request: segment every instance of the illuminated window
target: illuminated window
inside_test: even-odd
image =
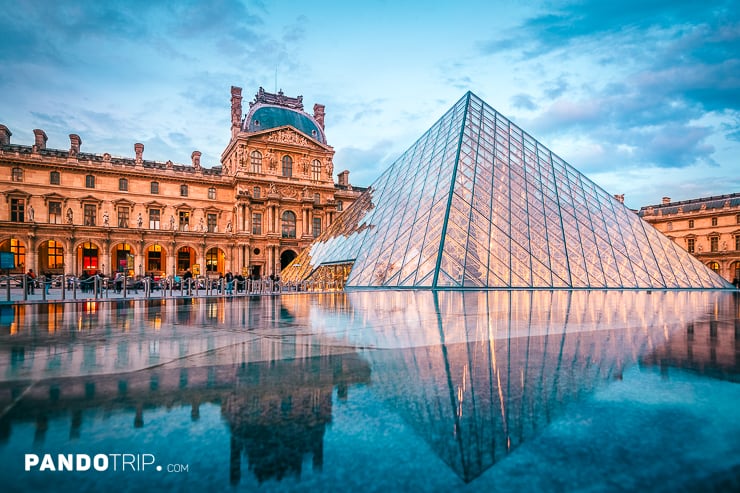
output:
[[[58,242],[50,239],[47,243],[47,264],[48,268],[53,269],[59,269],[63,268],[63,255],[64,253],[62,244]]]
[[[710,262],[708,265],[708,267],[712,270],[717,273],[719,273],[720,267],[719,263],[717,262]]]
[[[98,270],[98,248],[95,244],[90,242],[86,242],[81,246],[82,250],[82,266],[83,270]]]
[[[147,270],[151,271],[162,272],[162,249],[161,245],[155,244],[148,248],[147,254]]]
[[[219,250],[216,248],[210,248],[206,254],[206,272],[218,272],[218,262],[219,254],[218,256]]]
[[[134,263],[134,257],[132,253],[132,249],[129,244],[123,243],[116,246],[115,254],[116,270],[118,272],[128,272],[134,268],[133,261]]]
[[[191,267],[191,251],[192,251],[190,247],[183,247],[178,251],[177,256],[177,267],[179,272],[185,271]]]

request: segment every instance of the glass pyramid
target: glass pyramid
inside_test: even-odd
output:
[[[364,195],[281,273],[284,280],[320,279],[343,271],[345,287],[430,288],[438,289],[581,288],[726,288],[732,286],[540,143],[469,91],[374,182]]]

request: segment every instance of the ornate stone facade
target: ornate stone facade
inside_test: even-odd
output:
[[[0,251],[13,251],[17,272],[34,271],[80,275],[85,271],[109,274],[127,270],[131,275],[178,276],[190,268],[195,274],[215,276],[226,273],[263,276],[277,273],[363,191],[350,186],[344,173],[336,185],[332,178],[334,149],[326,144],[323,129],[324,107],[318,104],[320,120],[303,112],[302,99],[267,93],[261,87],[248,116],[242,121],[241,88],[232,87],[231,140],[221,157],[221,166],[206,168],[200,164],[201,152],[193,150],[191,166],[144,159],[144,144],[134,144],[135,159],[81,152],[82,138],[71,133],[69,150],[48,149],[46,133],[36,128],[33,146],[11,143],[11,131],[0,124],[0,192],[5,200],[0,208]],[[257,131],[250,130],[248,118],[257,110],[266,117]]]
[[[642,218],[696,257],[711,269],[716,271],[726,279],[736,285],[740,285],[740,193],[726,195],[694,199],[672,203],[669,197],[664,197],[661,204],[642,207],[638,213]]]

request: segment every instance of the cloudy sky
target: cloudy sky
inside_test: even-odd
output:
[[[505,1],[275,1],[227,0],[197,1],[109,0],[105,1],[9,0],[0,11],[0,122],[11,129],[13,143],[32,145],[34,127],[46,130],[51,148],[68,149],[70,132],[82,136],[82,151],[132,157],[134,142],[145,143],[144,158],[189,164],[192,150],[202,150],[204,166],[216,166],[230,136],[230,85],[242,86],[245,106],[261,86],[270,92],[280,88],[289,96],[302,95],[309,112],[315,102],[326,104],[326,137],[336,151],[335,170],[349,169],[352,184],[367,186],[469,89],[610,192],[626,194],[626,204],[634,208],[660,202],[662,195],[678,200],[740,191],[740,7],[737,0]]]

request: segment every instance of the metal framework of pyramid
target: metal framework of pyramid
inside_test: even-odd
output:
[[[283,280],[318,279],[328,271],[343,270],[347,288],[360,287],[453,289],[572,288],[605,289],[678,288],[727,288],[731,285],[665,236],[469,91],[379,178],[332,226],[282,271]]]

